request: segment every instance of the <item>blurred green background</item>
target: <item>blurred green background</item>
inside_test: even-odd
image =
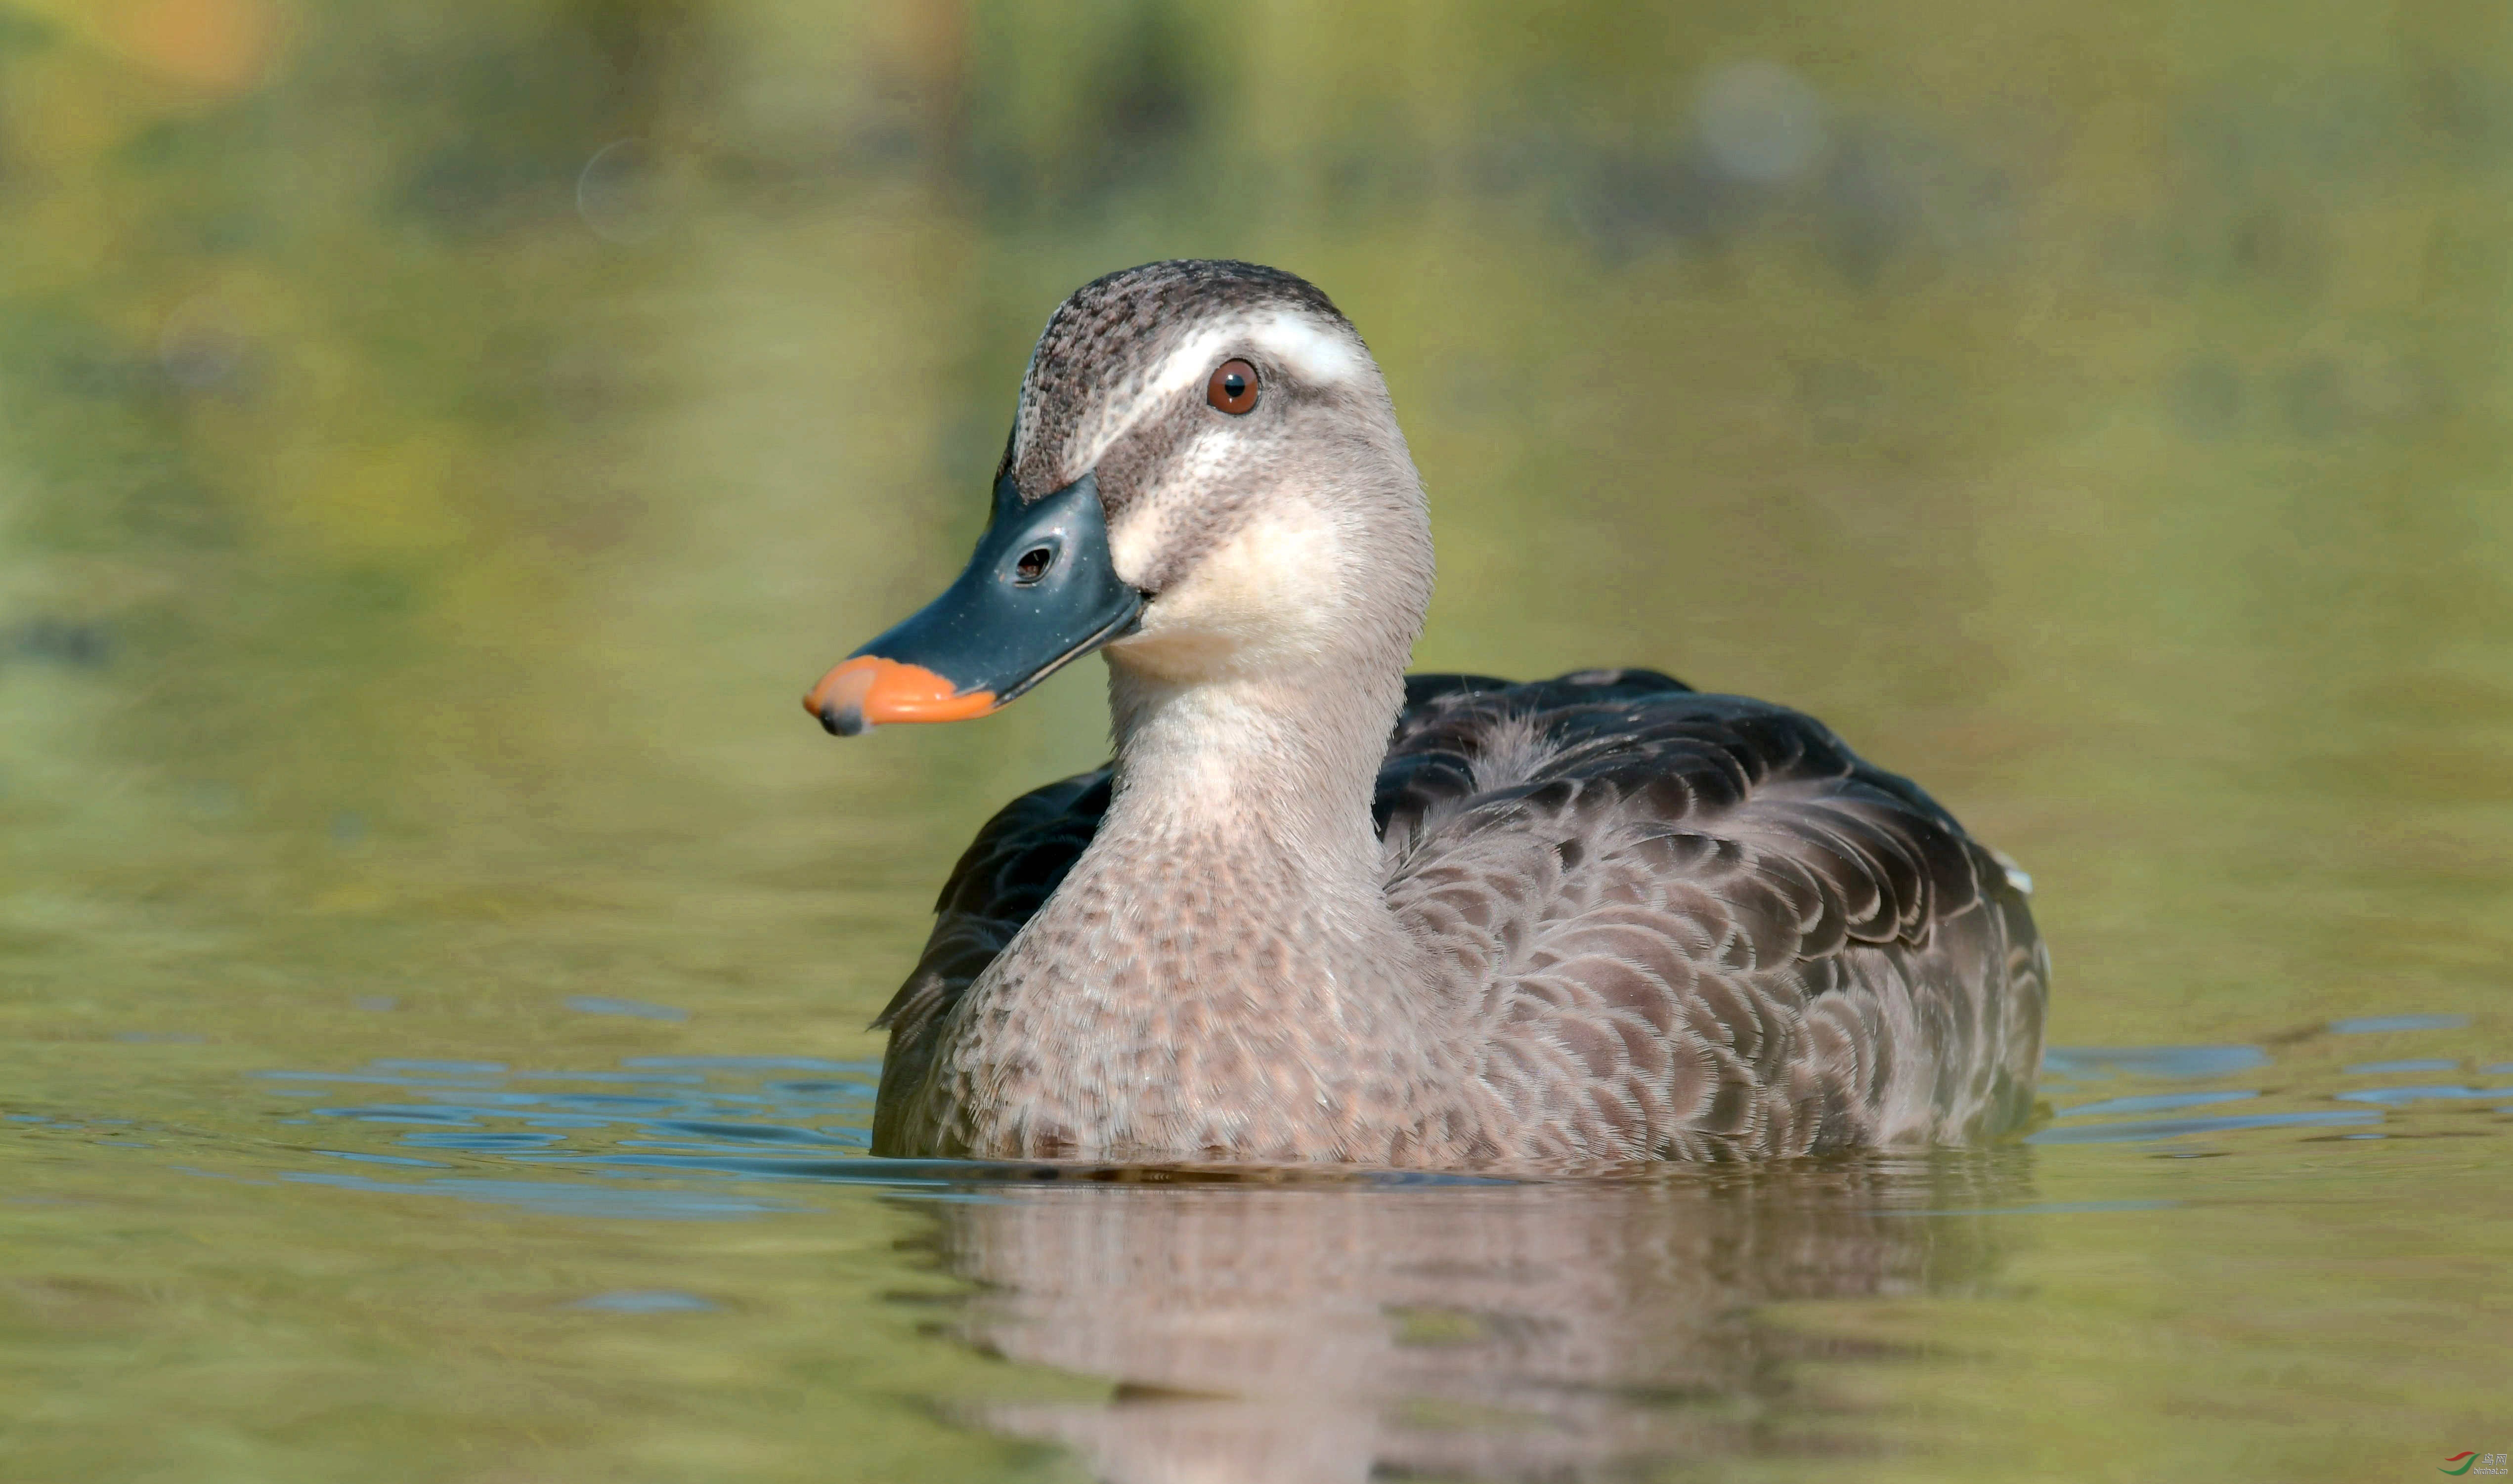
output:
[[[1100,756],[1097,666],[991,723],[833,746],[794,713],[801,686],[957,567],[1035,328],[1075,283],[1154,256],[1224,254],[1283,264],[1326,286],[1378,351],[1433,494],[1443,583],[1418,664],[1526,674],[1626,661],[1806,707],[1929,787],[2035,872],[2062,976],[2057,1037],[2114,1039],[2161,1015],[2197,1035],[2254,1021],[2324,983],[2416,974],[2457,1003],[2505,958],[2513,712],[2505,350],[2513,268],[2513,16],[2494,3],[2163,6],[1496,6],[537,4],[275,7],[263,0],[14,5],[0,33],[1,751],[12,966],[100,997],[174,993],[195,933],[306,936],[384,976],[422,936],[651,894],[706,975],[823,1001],[845,1036],[922,929],[884,914],[863,956],[802,935],[829,872],[901,883],[904,907],[1005,793]]]
[[[2498,0],[1561,5],[698,0],[0,0],[0,1080],[22,1107],[156,1120],[245,1151],[274,1137],[238,1080],[256,1070],[438,1055],[538,1065],[663,1051],[875,1056],[864,1027],[921,942],[933,883],[1008,795],[1103,756],[1099,667],[1083,665],[995,720],[831,743],[795,704],[820,671],[958,570],[1037,328],[1079,282],[1158,256],[1228,255],[1280,264],[1323,286],[1378,354],[1431,493],[1442,582],[1416,666],[1526,675],[1626,662],[1805,707],[2031,870],[2056,967],[2052,1038],[2071,1044],[2299,1040],[2333,1017],[2401,1010],[2473,1017],[2472,1041],[2513,1055],[2501,981],[2513,939],[2513,11]],[[99,1200],[125,1183],[86,1153],[26,1154],[17,1175]],[[337,1195],[315,1194],[265,1241],[355,1253]],[[62,1217],[14,1255],[160,1232],[128,1213]],[[94,1356],[121,1407],[159,1386],[117,1341]],[[565,1002],[588,992],[678,1013],[586,1017]],[[32,1319],[20,1332],[34,1376],[68,1353]],[[125,1271],[186,1271],[176,1242]]]

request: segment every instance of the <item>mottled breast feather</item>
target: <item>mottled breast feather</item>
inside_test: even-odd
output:
[[[2004,866],[1911,782],[1861,762],[1824,725],[1795,711],[1740,697],[1701,694],[1654,672],[1604,669],[1525,684],[1475,676],[1414,676],[1376,792],[1390,906],[1423,945],[1477,1060],[1475,1078],[1517,1116],[1495,1142],[1507,1157],[1536,1159],[1766,1157],[1865,1146],[1978,1140],[2023,1119],[2038,1060],[2049,969],[2022,892]],[[937,927],[915,971],[878,1023],[894,1031],[890,1076],[921,1077],[947,1008],[1053,890],[1092,838],[1109,801],[1106,768],[1024,795],[981,830],[943,889]]]

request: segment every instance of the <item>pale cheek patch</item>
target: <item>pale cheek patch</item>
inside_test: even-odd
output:
[[[1287,500],[1207,553],[1184,578],[1162,591],[1145,609],[1140,630],[1120,644],[1130,664],[1166,679],[1184,682],[1254,670],[1321,650],[1336,631],[1345,596],[1339,574],[1344,545],[1335,523],[1305,501]],[[1119,571],[1127,570],[1130,528],[1115,541]]]
[[[1112,566],[1120,579],[1139,590],[1145,590],[1157,553],[1162,523],[1148,501],[1137,500],[1128,506],[1112,525],[1109,539]]]

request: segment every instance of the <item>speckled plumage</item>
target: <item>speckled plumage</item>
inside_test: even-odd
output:
[[[1375,366],[1323,293],[1275,270],[1206,263],[1154,265],[1089,285],[1052,320],[1031,366],[1006,464],[1032,497],[1096,468],[1126,577],[1148,596],[1141,632],[1109,647],[1117,761],[1017,800],[982,831],[945,885],[929,948],[895,1002],[873,1146],[880,1153],[1113,1159],[1339,1160],[1413,1165],[1774,1156],[1870,1146],[1979,1140],[2024,1115],[2038,1060],[2048,962],[2011,873],[1913,785],[1859,761],[1818,722],[1766,702],[1705,694],[1646,671],[1590,671],[1534,684],[1401,673],[1428,598],[1429,553],[1422,495]],[[1256,360],[1269,400],[1246,419],[1217,420],[1192,373],[1223,352]]]
[[[1465,1048],[1439,1117],[1425,1118],[1392,1085],[1372,1089],[1378,1108],[1409,1110],[1401,1128],[1342,1152],[1394,1163],[1773,1156],[1881,1145],[1975,1140],[2015,1123],[2030,1108],[2048,966],[2021,892],[2006,868],[1908,781],[1864,763],[1812,718],[1741,697],[1698,694],[1651,672],[1599,670],[1530,685],[1460,676],[1416,676],[1376,788],[1389,903],[1436,964],[1438,1003]],[[1017,799],[982,831],[948,880],[929,949],[882,1021],[895,1033],[888,1086],[911,1084],[933,1063],[949,1009],[1073,868],[1109,804],[1113,769],[1103,767]],[[968,1125],[911,1131],[894,1095],[884,1100],[880,1146],[1052,1157],[1083,1148],[1070,1130],[1090,1109],[1030,1113],[1017,1142],[992,1142]],[[1225,918],[1244,916],[1237,969],[1259,982],[1279,970],[1280,932],[1223,878],[1182,881],[1175,932],[1228,937]],[[1147,999],[1129,1038],[1166,1062],[1173,1047],[1195,1048],[1203,1006],[1133,984]],[[1179,1154],[1242,1153],[1222,1135]],[[1282,1045],[1220,1049],[1253,1065]]]

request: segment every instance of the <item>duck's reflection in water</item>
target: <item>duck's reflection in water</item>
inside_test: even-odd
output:
[[[992,1406],[980,1418],[996,1430],[1067,1444],[1111,1484],[1178,1481],[1352,1481],[1394,1476],[1575,1479],[1620,1474],[1649,1461],[1787,1447],[1773,1409],[1789,1405],[1795,1364],[1847,1347],[1757,1319],[1756,1308],[1777,1301],[1960,1291],[1985,1282],[1998,1256],[1982,1207],[2023,1199],[2021,1161],[2010,1153],[1764,1169],[1667,1169],[1640,1178],[1468,1188],[1061,1184],[1002,1189],[943,1211],[942,1251],[951,1269],[983,1285],[965,1314],[968,1339],[1016,1360],[1111,1379],[1119,1388],[1105,1404]],[[1815,1422],[1835,1448],[1852,1418]]]

